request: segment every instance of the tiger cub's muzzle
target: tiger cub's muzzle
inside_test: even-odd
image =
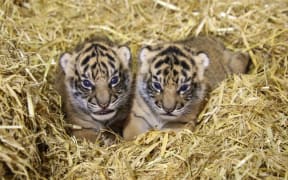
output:
[[[107,83],[103,82],[100,82],[96,84],[96,88],[94,93],[92,95],[91,100],[89,104],[89,109],[94,113],[92,114],[103,115],[108,114],[114,112],[115,110],[110,107],[111,103],[111,94]]]
[[[178,101],[179,96],[177,93],[176,87],[168,87],[170,88],[165,88],[162,94],[161,100],[157,107],[159,107],[161,108],[163,112],[160,113],[160,115],[165,116],[177,116],[179,115],[178,112],[180,109],[184,107],[180,101]]]

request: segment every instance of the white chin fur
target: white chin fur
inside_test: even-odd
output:
[[[168,121],[172,121],[177,119],[178,117],[179,116],[174,116],[164,115],[160,115],[160,118],[163,120]]]
[[[108,120],[112,118],[116,115],[116,111],[113,111],[113,112],[106,114],[101,115],[93,114],[91,112],[91,116],[95,119],[100,120],[98,121],[103,121]]]

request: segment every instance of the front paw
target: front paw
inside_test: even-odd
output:
[[[101,145],[108,146],[110,146],[119,142],[120,141],[120,137],[118,135],[111,131],[107,130],[101,130],[101,137],[100,141]]]
[[[72,130],[71,131],[72,135],[76,137],[78,139],[85,139],[93,143],[98,139],[100,134],[98,133],[100,132],[92,129],[79,129],[79,130],[74,129]]]

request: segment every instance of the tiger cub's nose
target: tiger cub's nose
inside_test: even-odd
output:
[[[109,102],[108,101],[106,102],[101,102],[98,104],[101,108],[105,109],[109,106]]]
[[[164,111],[168,114],[174,111],[175,107],[170,107],[166,108],[168,107],[163,107]]]
[[[103,109],[105,109],[109,106],[110,102],[110,98],[108,94],[107,96],[101,95],[103,96],[98,97],[100,96],[96,97],[98,106],[99,106]]]

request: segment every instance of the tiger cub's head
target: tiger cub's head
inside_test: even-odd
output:
[[[203,83],[205,70],[209,64],[209,59],[205,53],[198,52],[194,52],[183,44],[172,43],[170,44],[163,44],[152,46],[147,46],[141,49],[139,54],[140,70],[138,77],[138,82],[137,87],[138,91],[150,108],[151,108],[152,112],[163,120],[172,121],[189,112],[194,104],[202,100],[205,92],[205,84]]]
[[[127,102],[129,97],[131,86],[132,77],[129,69],[131,64],[131,56],[130,49],[126,46],[121,46],[115,45],[106,40],[95,40],[86,42],[75,49],[73,53],[64,53],[60,59],[60,65],[65,77],[64,80],[66,91],[68,94],[68,100],[75,112],[79,111],[91,117],[95,120],[102,121],[108,120],[114,117],[119,109]]]

